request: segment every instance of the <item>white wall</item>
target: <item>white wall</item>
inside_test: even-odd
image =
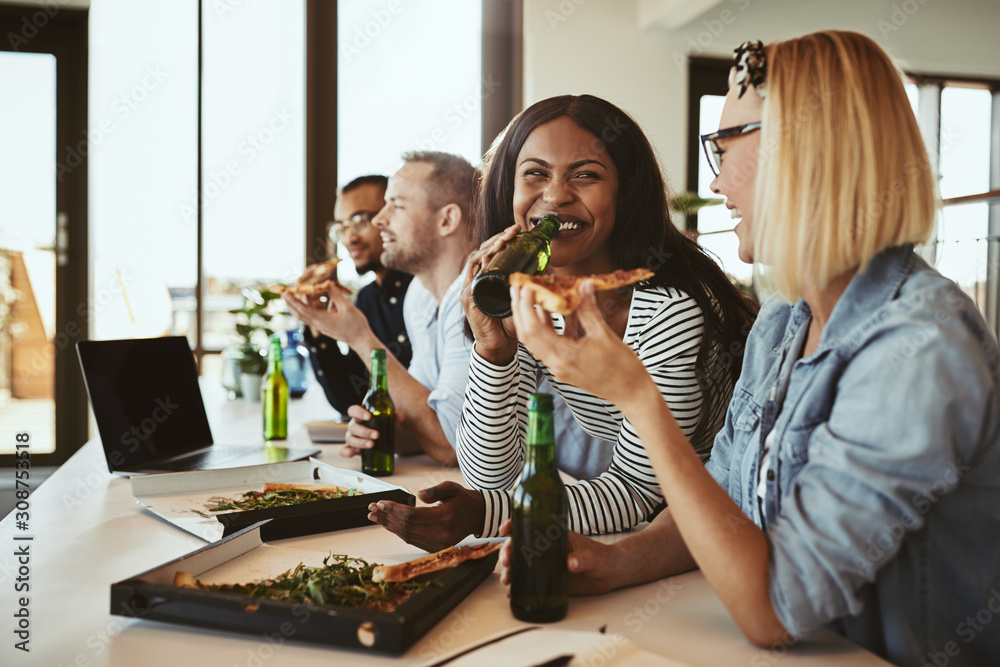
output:
[[[685,182],[687,115],[687,55],[731,56],[733,48],[747,39],[760,39],[766,43],[822,29],[851,29],[868,34],[912,71],[1000,78],[1000,0],[737,0],[721,0],[675,31],[663,26],[670,18],[669,14],[645,31],[639,27],[640,1],[645,14],[659,6],[677,5],[675,0],[524,0],[524,106],[553,95],[591,93],[618,104],[637,118],[658,151],[671,184],[678,190]]]

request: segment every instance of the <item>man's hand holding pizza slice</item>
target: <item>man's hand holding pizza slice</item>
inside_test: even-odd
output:
[[[276,284],[269,287],[270,291],[282,295],[289,304],[289,295],[294,296],[295,300],[316,309],[327,309],[331,293],[336,292],[344,296],[350,296],[353,291],[338,282],[337,275],[337,266],[340,260],[332,259],[326,262],[309,265],[293,285]],[[318,336],[320,332],[317,327],[310,325],[310,330],[313,336]]]
[[[335,263],[311,266],[296,285],[289,287],[273,286],[271,291],[279,291],[292,314],[311,328],[313,334],[322,334],[334,339],[351,345],[353,336],[369,328],[366,316],[345,297],[352,292],[335,280]],[[318,301],[320,296],[325,297],[325,302]],[[331,275],[329,267],[333,267]]]

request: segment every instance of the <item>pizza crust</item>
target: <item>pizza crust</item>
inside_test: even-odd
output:
[[[406,581],[421,575],[453,567],[467,560],[482,558],[502,547],[503,541],[495,541],[472,545],[450,547],[426,556],[394,565],[381,565],[374,568],[372,580],[377,583]]]
[[[336,273],[339,259],[332,259],[328,261],[308,266],[301,277],[298,279],[297,284],[312,283],[322,282],[328,280],[336,280]]]
[[[537,304],[547,311],[567,315],[576,310],[582,302],[582,296],[579,291],[580,285],[587,279],[593,280],[594,291],[601,291],[618,289],[653,277],[655,273],[647,268],[638,268],[629,270],[620,269],[609,273],[584,276],[569,276],[529,275],[522,273],[514,273],[509,278],[509,284],[514,287],[527,286],[532,292]]]
[[[269,290],[277,294],[287,293],[304,296],[312,296],[328,294],[330,286],[336,288],[344,294],[350,296],[353,292],[348,288],[333,280],[326,280],[319,283],[310,283],[291,286],[277,284],[269,286]]]
[[[346,495],[352,492],[352,489],[331,485],[304,483],[299,484],[281,483],[266,483],[264,487],[264,493],[270,492],[291,491],[298,490],[320,492],[328,492]]]
[[[175,572],[172,585],[186,588],[199,589],[201,587],[198,581],[188,572],[179,570]]]

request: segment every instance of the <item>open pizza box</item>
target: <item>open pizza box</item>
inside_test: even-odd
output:
[[[185,572],[207,585],[219,583],[248,583],[273,578],[301,564],[320,567],[330,552],[268,542],[262,532],[269,522],[262,522],[179,558],[111,586],[111,613],[208,629],[232,631],[247,634],[397,654],[403,653],[444,617],[495,570],[498,552],[426,575],[431,583],[405,600],[392,611],[263,599],[237,594],[176,586],[173,582],[177,571]]]
[[[414,496],[404,488],[356,471],[336,467],[311,458],[307,460],[237,468],[142,475],[131,477],[132,494],[137,502],[167,521],[210,542],[215,542],[246,527],[267,519],[273,519],[266,529],[266,539],[278,539],[320,533],[367,525],[368,505],[381,499],[414,506]],[[356,491],[359,495],[329,499],[275,508],[239,511],[211,511],[217,506],[219,498],[240,499],[243,493],[253,490],[261,490],[269,482],[295,484],[321,484],[342,487]]]

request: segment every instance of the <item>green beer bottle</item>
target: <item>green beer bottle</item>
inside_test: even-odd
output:
[[[473,298],[479,310],[490,317],[503,318],[511,316],[511,307],[508,278],[511,273],[518,272],[534,275],[543,272],[547,266],[551,252],[550,243],[559,231],[560,220],[555,215],[545,215],[531,231],[519,233],[503,248],[496,254],[490,262],[474,279],[472,285]]]
[[[268,360],[268,373],[262,384],[263,416],[264,420],[263,429],[263,436],[265,440],[287,440],[289,387],[282,369],[282,352],[280,338],[272,337],[270,341]]]
[[[565,617],[568,607],[567,535],[569,510],[567,493],[558,472],[555,460],[553,401],[551,394],[532,394],[530,398],[527,427],[527,456],[522,477],[512,496],[510,607],[514,616],[520,620],[533,623],[558,621]]]
[[[378,431],[379,435],[375,440],[373,448],[361,450],[362,472],[375,476],[385,476],[393,474],[395,445],[394,435],[395,425],[395,417],[394,408],[387,387],[386,351],[382,349],[373,349],[371,355],[371,373],[369,390],[364,399],[362,405],[373,417],[363,425]]]

